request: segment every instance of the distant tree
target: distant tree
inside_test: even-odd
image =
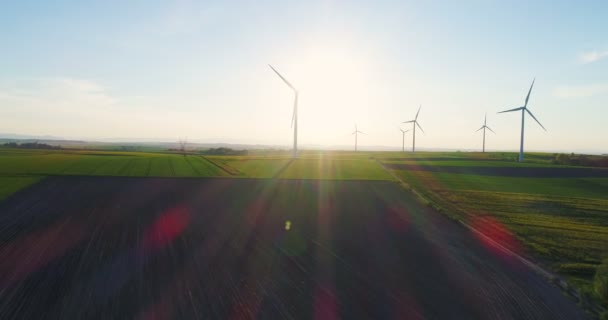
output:
[[[220,147],[218,148],[211,148],[200,152],[201,154],[212,155],[247,155],[249,151],[245,150],[234,150],[230,148]]]
[[[61,149],[61,146],[55,146],[43,143],[38,143],[37,141],[35,142],[25,142],[20,144],[13,142],[6,143],[2,146],[10,148],[33,149]]]
[[[179,147],[179,151],[185,156],[186,154],[187,138],[180,138],[178,141]]]

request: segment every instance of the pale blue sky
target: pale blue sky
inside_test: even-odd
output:
[[[2,4],[0,21],[0,132],[95,139],[124,138],[175,140],[185,136],[194,141],[291,145],[291,92],[266,66],[270,62],[300,90],[300,143],[312,145],[351,145],[354,122],[369,135],[360,137],[360,145],[400,146],[400,134],[395,125],[413,117],[419,104],[423,105],[419,120],[426,133],[416,141],[421,148],[479,149],[482,134],[473,132],[482,125],[484,113],[488,112],[488,123],[498,134],[488,136],[487,149],[516,150],[519,145],[519,115],[514,113],[496,115],[497,111],[521,106],[533,77],[538,78],[528,106],[549,132],[545,132],[529,118],[526,123],[526,150],[571,150],[608,151],[608,1],[476,1],[242,1],[96,1],[17,1]]]

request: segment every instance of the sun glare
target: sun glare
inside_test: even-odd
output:
[[[350,130],[353,122],[362,121],[369,109],[369,83],[374,81],[372,61],[366,55],[355,49],[347,46],[324,46],[322,47],[313,47],[303,51],[302,55],[296,58],[299,63],[293,63],[294,82],[298,81],[297,87],[300,92],[300,102],[302,106],[299,111],[303,120],[314,121],[317,130],[330,129],[336,131],[335,125],[346,126],[346,131]]]

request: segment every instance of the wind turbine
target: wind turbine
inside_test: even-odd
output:
[[[482,152],[485,152],[485,144],[486,128],[495,134],[496,134],[491,128],[486,125],[487,115],[487,113],[484,117],[484,122],[483,126],[476,131],[477,132],[483,129],[483,143]]]
[[[275,69],[269,64],[269,66],[283,81],[287,86],[293,90],[294,94],[294,103],[292,119],[291,126],[294,130],[293,147],[293,153],[292,158],[297,158],[297,144],[298,122],[298,92],[296,88],[287,80]]]
[[[400,128],[399,129],[402,133],[402,152],[405,152],[404,146],[405,134],[407,132],[409,132],[409,130],[404,130]]]
[[[355,135],[355,152],[357,151],[357,147],[358,133],[365,134],[364,132],[358,130],[356,123],[355,125],[355,131],[350,135]]]
[[[420,130],[424,133],[423,129],[422,129],[417,120],[421,107],[422,106],[420,106],[417,112],[414,120],[407,121],[401,122],[404,123],[412,123],[413,125],[413,137],[412,152],[415,152],[415,146],[416,130],[416,126],[418,126]]]
[[[520,107],[499,112],[497,113],[503,113],[517,111],[521,110],[522,117],[521,124],[521,138],[520,145],[519,162],[523,162],[524,158],[524,130],[525,116],[525,112],[528,112],[529,115],[546,131],[544,127],[536,118],[527,107],[529,99],[535,80],[535,78],[532,83],[526,98],[524,106]]]

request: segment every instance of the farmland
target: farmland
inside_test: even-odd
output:
[[[351,160],[335,159],[297,159],[281,174],[280,178],[299,179],[336,179],[340,180],[344,179],[363,180],[392,180],[392,177],[386,172],[375,161],[368,159],[355,159]]]
[[[398,189],[397,177],[450,217],[467,223],[518,254],[529,257],[563,276],[589,296],[593,274],[608,252],[608,169],[553,164],[554,156],[546,154],[530,154],[525,163],[514,163],[515,153],[434,153],[303,151],[295,161],[286,151],[255,151],[246,156],[207,156],[192,154],[82,150],[30,150],[0,149],[0,205],[10,212],[39,194],[53,191],[51,185],[59,184],[67,194],[91,199],[92,203],[81,208],[77,206],[68,211],[79,210],[96,219],[94,212],[122,212],[107,215],[109,224],[121,214],[136,214],[141,203],[125,205],[129,192],[142,192],[141,201],[151,201],[162,208],[184,201],[197,208],[206,208],[233,217],[225,221],[205,215],[218,223],[215,227],[234,231],[240,237],[255,237],[252,230],[231,226],[245,214],[245,218],[272,224],[275,229],[280,222],[290,221],[290,226],[305,226],[294,233],[307,235],[306,240],[290,238],[289,242],[298,249],[288,248],[276,254],[266,238],[254,253],[278,260],[277,272],[286,272],[283,268],[295,268],[310,275],[311,264],[317,264],[318,246],[334,253],[332,265],[354,272],[341,281],[354,281],[355,274],[370,272],[357,267],[370,257],[348,256],[363,248],[363,242],[350,249],[346,244],[340,249],[321,242],[344,232],[335,242],[342,243],[349,233],[373,238],[391,225],[378,224],[372,232],[361,226],[349,227],[349,223],[375,223],[369,212],[384,214],[394,205],[408,223],[415,220],[421,237],[431,237],[462,256],[464,247],[477,246],[478,239],[456,240],[456,244],[446,244],[443,237],[433,238],[432,232],[463,233],[450,228],[428,208],[424,208],[408,193]],[[325,209],[317,207],[325,201],[337,211],[351,210],[353,216],[326,230],[313,225],[329,223],[321,214]],[[63,200],[54,200],[45,195],[40,198],[40,204],[63,206]],[[302,273],[304,298],[315,282]],[[129,216],[120,230],[128,230],[130,223],[144,223],[135,216]],[[9,228],[0,235],[0,239],[13,239],[18,232]],[[306,250],[306,259],[293,258],[292,250]],[[80,189],[92,188],[90,184],[101,185],[89,194],[80,194]],[[402,218],[385,217],[400,227],[404,227]],[[419,241],[414,239],[403,239],[389,233],[390,241]],[[471,249],[484,260],[489,259],[482,249]],[[359,209],[350,208],[341,197],[348,197]],[[348,293],[340,293],[341,300],[352,301]],[[469,275],[458,274],[456,282],[466,278],[472,281]],[[400,249],[410,253],[412,247],[392,250],[397,257]],[[186,238],[180,241],[192,241],[206,247],[200,240]],[[298,310],[280,310],[289,316]],[[251,216],[257,210],[268,211],[268,217],[258,212]],[[230,293],[225,293],[226,300],[235,299]],[[26,226],[33,222],[22,221],[18,226]],[[119,236],[130,239],[134,236],[126,233]],[[233,193],[233,198],[224,198],[226,192]],[[312,213],[317,222],[307,220]],[[152,299],[139,297],[138,303]],[[194,187],[194,191],[186,191],[186,186]],[[224,202],[212,202],[214,196]],[[202,219],[196,225],[204,225]]]
[[[0,257],[0,318],[38,319],[42,313],[49,318],[89,319],[166,317],[183,319],[206,318],[314,318],[318,319],[337,318],[533,318],[576,319],[585,318],[577,306],[549,283],[520,264],[494,251],[473,235],[429,208],[422,205],[392,181],[209,178],[203,179],[53,176],[1,202]]]
[[[544,263],[550,269],[558,272],[592,297],[591,284],[595,270],[604,258],[608,256],[608,170],[597,168],[573,167],[546,164],[539,155],[536,162],[520,164],[490,160],[450,159],[442,158],[417,160],[413,158],[393,159],[383,162],[412,188],[443,209],[453,217],[473,225],[491,216],[516,237],[517,243],[502,243],[524,254],[531,254]]]
[[[222,176],[227,174],[200,156],[192,155],[185,156],[174,154],[150,153],[109,152],[97,151],[33,151],[24,153],[19,152],[13,153],[4,152],[0,154],[0,175],[87,175],[110,176],[155,176],[159,177],[170,176]]]

